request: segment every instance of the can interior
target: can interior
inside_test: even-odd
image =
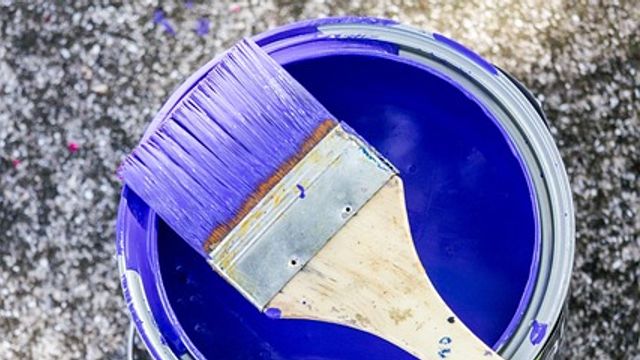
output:
[[[306,51],[280,62],[299,81],[339,119],[350,125],[398,167],[405,184],[407,207],[416,248],[429,276],[445,300],[465,323],[488,344],[495,344],[513,323],[529,283],[536,280],[531,273],[536,240],[534,204],[526,173],[506,136],[489,114],[475,100],[444,77],[408,61],[402,61],[384,52],[351,48],[320,52]],[[367,333],[328,323],[299,320],[271,320],[261,314],[230,286],[209,268],[208,264],[159,219],[157,225],[157,255],[161,276],[160,287],[188,345],[207,358],[268,359],[390,359],[413,358],[391,344]]]

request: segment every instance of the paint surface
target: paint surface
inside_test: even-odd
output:
[[[487,343],[496,343],[512,319],[526,286],[533,257],[535,238],[534,210],[524,171],[501,131],[480,107],[452,84],[416,65],[398,60],[391,45],[372,41],[317,39],[312,33],[307,40],[286,46],[262,41],[278,61],[340,120],[345,121],[399,168],[405,184],[408,213],[416,248],[435,286],[460,319]],[[157,288],[159,294],[149,296],[154,308],[160,301],[168,313],[159,312],[159,326],[174,348],[182,348],[177,336],[188,337],[187,345],[195,354],[210,358],[325,359],[408,359],[413,358],[396,347],[369,334],[333,324],[295,320],[273,320],[261,314],[228,284],[214,273],[202,258],[161,222],[141,236],[140,253],[150,252],[153,273],[161,272],[161,279],[142,275],[146,288]],[[143,246],[144,238],[151,243],[150,247]],[[139,204],[134,206],[136,213],[141,213]],[[340,84],[333,83],[331,79],[340,79]]]

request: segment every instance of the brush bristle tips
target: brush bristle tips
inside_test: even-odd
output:
[[[174,108],[157,129],[140,144],[117,171],[127,184],[158,213],[163,220],[195,248],[202,252],[210,251],[215,245],[295,163],[337,123],[330,114],[310,93],[252,41],[245,38],[226,53]]]

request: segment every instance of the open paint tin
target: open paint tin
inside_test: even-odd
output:
[[[508,359],[553,358],[561,336],[563,312],[572,266],[574,243],[573,209],[566,173],[537,103],[523,87],[499,69],[457,43],[438,34],[427,33],[386,20],[363,18],[332,18],[291,24],[254,37],[257,43],[281,64],[339,119],[345,121],[398,167],[405,184],[408,213],[416,248],[432,282],[452,309],[478,336]],[[373,335],[333,324],[300,320],[272,320],[261,314],[210,268],[207,262],[170,230],[141,199],[124,187],[117,220],[117,254],[126,302],[139,334],[154,359],[411,359],[409,354]],[[171,96],[150,125],[148,133],[167,117],[186,92],[216,64],[216,58],[197,71]]]

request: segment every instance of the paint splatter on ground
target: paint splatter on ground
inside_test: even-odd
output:
[[[67,146],[67,148],[70,153],[76,153],[80,148],[80,147],[77,143],[73,142],[69,142]]]
[[[205,36],[209,33],[210,23],[208,19],[204,18],[201,18],[197,20],[195,31],[197,35],[201,36]]]
[[[617,5],[601,5],[582,2],[501,0],[490,5],[447,1],[314,1],[264,0],[250,2],[194,1],[190,8],[182,1],[162,1],[163,17],[154,24],[154,12],[160,4],[153,0],[115,1],[109,5],[85,5],[80,2],[8,1],[0,1],[0,261],[0,349],[3,359],[122,359],[127,321],[114,258],[114,223],[119,187],[113,170],[138,139],[148,121],[172,89],[199,66],[239,38],[298,19],[330,15],[358,14],[388,17],[441,33],[469,46],[522,80],[542,101],[571,178],[577,210],[577,250],[568,323],[562,359],[640,359],[640,213],[640,38],[640,1],[624,1]],[[200,38],[193,28],[199,17],[210,19],[209,35]],[[82,144],[82,151],[69,157],[67,138]],[[176,35],[171,37],[162,19],[167,20]],[[22,162],[13,170],[12,159]]]
[[[230,13],[236,13],[240,12],[242,8],[240,4],[234,3],[235,4],[231,4],[228,9]]]

